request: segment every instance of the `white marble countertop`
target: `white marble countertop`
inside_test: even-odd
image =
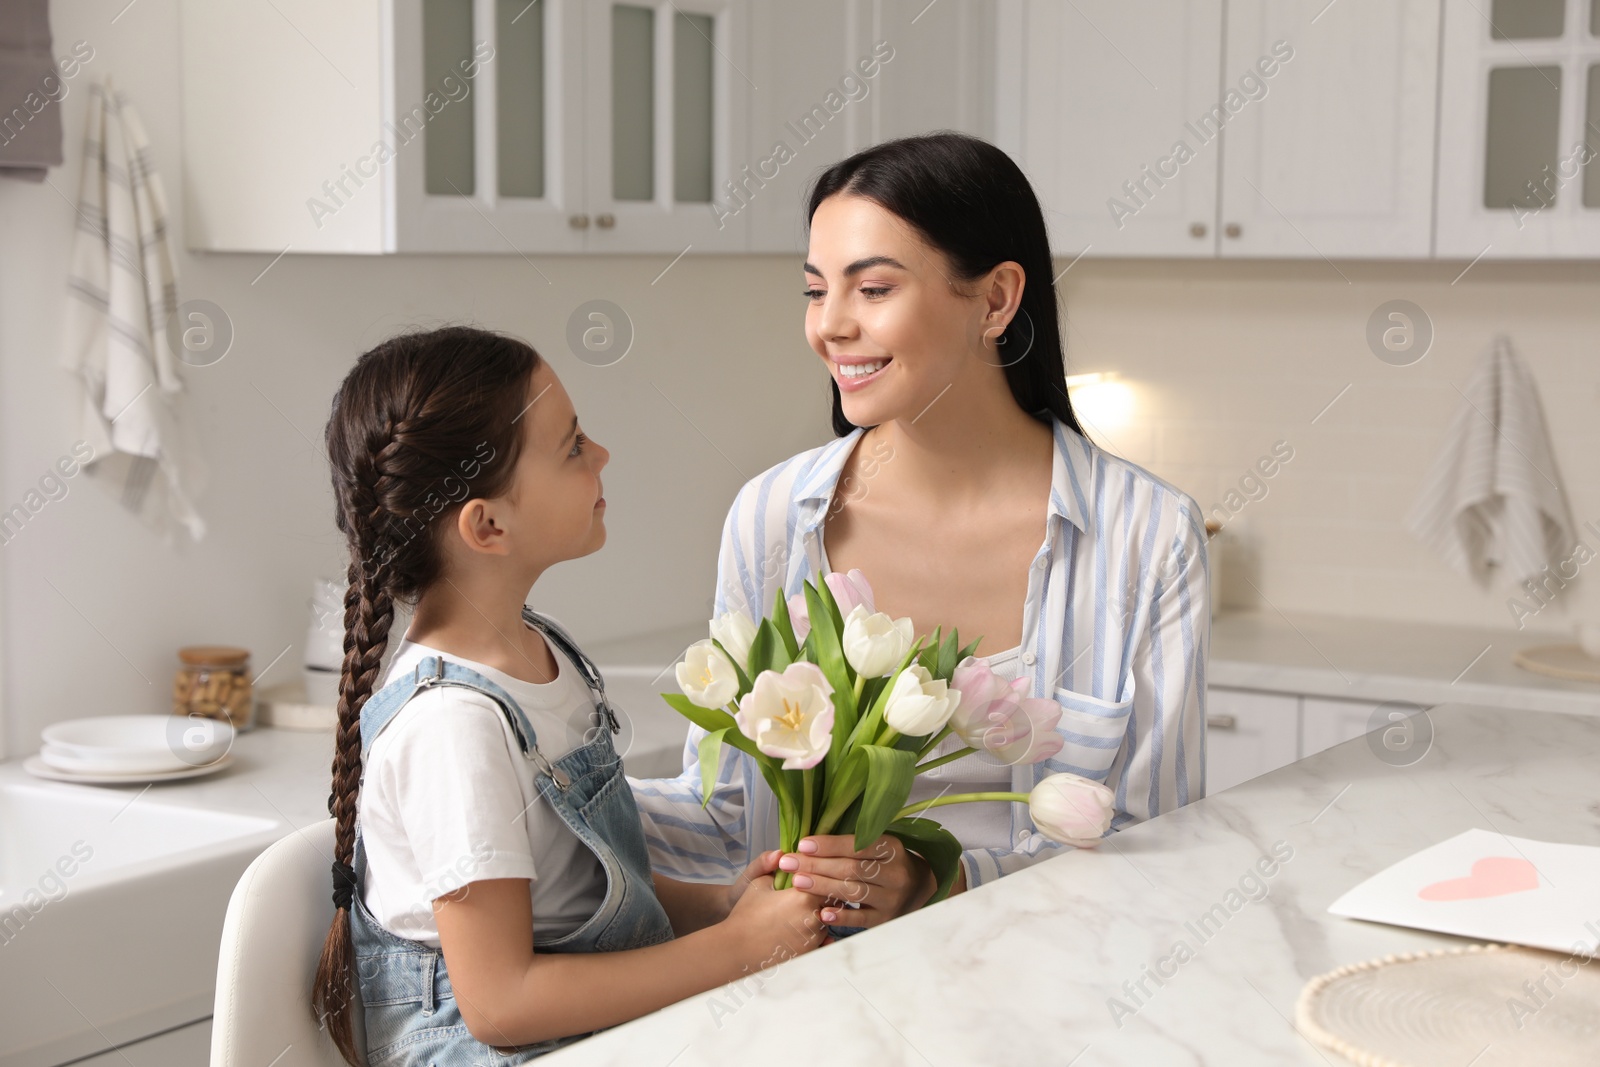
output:
[[[42,781],[23,770],[23,757],[0,763],[0,783],[17,782],[63,790],[102,789],[140,800],[275,819],[284,823],[283,833],[327,819],[326,804],[330,786],[333,736],[332,731],[302,731],[258,726],[238,734],[231,749],[233,765],[210,776],[148,785],[90,786]]]
[[[1549,714],[1513,718],[1503,709],[1448,704],[1429,712],[1436,736],[1428,754],[1409,767],[1389,766],[1360,737],[1116,835],[1095,850],[1073,852],[736,983],[687,1000],[553,1054],[551,1064],[616,1063],[686,1067],[716,1064],[898,1064],[1051,1063],[1090,1067],[1215,1064],[1328,1064],[1344,1061],[1311,1047],[1290,1025],[1297,996],[1309,979],[1339,966],[1393,953],[1466,944],[1462,938],[1333,917],[1326,906],[1359,881],[1422,848],[1474,827],[1549,841],[1600,844],[1600,805],[1595,793],[1600,717]],[[1225,899],[1273,848],[1293,852],[1265,881],[1267,896],[1241,902],[1201,940],[1188,927]],[[1181,938],[1195,954],[1156,985],[1146,970],[1173,953]],[[1495,1047],[1475,1067],[1516,1063]]]
[[[1409,701],[1426,707],[1457,701],[1512,709],[1600,714],[1600,684],[1564,680],[1528,671],[1511,663],[1513,650],[1542,644],[1567,643],[1572,639],[1540,632],[1265,611],[1224,613],[1213,619],[1208,685],[1372,701]]]

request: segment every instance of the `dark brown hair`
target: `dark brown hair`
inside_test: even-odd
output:
[[[1067,395],[1063,344],[1047,229],[1040,204],[1024,173],[1003,150],[978,138],[949,130],[878,143],[826,168],[815,180],[808,197],[807,228],[821,202],[838,193],[868,199],[911,225],[932,246],[945,254],[958,281],[972,281],[1004,261],[1016,261],[1026,274],[1019,309],[998,340],[1010,393],[1023,411],[1049,426],[1053,415],[1075,432],[1083,434]],[[841,438],[857,428],[844,416],[837,382],[832,382],[832,428]]]
[[[340,902],[340,865],[351,865],[362,762],[360,710],[372,692],[387,645],[396,600],[411,604],[440,577],[439,516],[454,514],[465,499],[501,497],[508,489],[521,447],[521,415],[528,409],[527,387],[541,359],[532,347],[517,339],[471,327],[454,326],[393,336],[360,356],[334,396],[325,438],[336,503],[335,521],[350,548],[344,621],[344,646],[329,811],[335,818],[335,915],[317,968],[311,1010],[350,1064],[366,1063],[353,1038],[350,991],[356,979],[348,911]]]

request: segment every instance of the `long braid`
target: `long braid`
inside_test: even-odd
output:
[[[521,444],[519,416],[528,408],[529,383],[541,357],[522,341],[470,327],[447,327],[390,338],[361,356],[335,395],[325,437],[337,507],[334,518],[350,549],[344,619],[345,635],[328,811],[335,821],[335,853],[332,868],[335,914],[316,970],[310,1008],[344,1058],[358,1067],[366,1060],[354,1037],[351,1009],[358,981],[350,914],[361,888],[353,870],[356,822],[362,772],[361,711],[376,687],[398,600],[412,604],[440,576],[442,564],[437,538],[440,488],[469,482],[475,496],[494,499],[508,490]]]
[[[348,913],[359,886],[352,868],[355,824],[362,765],[360,710],[372,693],[395,614],[381,565],[368,573],[360,562],[350,563],[345,604],[345,635],[329,811],[335,820],[334,866],[336,911],[319,963],[313,987],[312,1011],[347,1061],[358,1066],[365,1058],[355,1044],[350,1009],[350,992],[357,980]]]

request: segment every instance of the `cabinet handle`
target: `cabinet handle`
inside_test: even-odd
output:
[[[581,230],[586,229],[589,225],[589,216],[586,214],[576,214],[569,217],[569,223],[572,228]]]
[[[596,224],[602,229],[612,229],[615,225],[615,216],[610,213],[603,213],[596,216]]]
[[[1198,239],[1206,236],[1207,230],[1206,224],[1202,222],[1196,222],[1191,224],[1189,231],[1191,236]]]
[[[1237,721],[1236,716],[1229,714],[1219,714],[1207,714],[1206,722],[1209,729],[1232,730],[1237,729]]]
[[[1225,233],[1228,238],[1239,238],[1242,233],[1242,228],[1240,224],[1236,223],[1228,223],[1225,228]]]

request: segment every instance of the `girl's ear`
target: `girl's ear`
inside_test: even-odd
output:
[[[465,546],[471,551],[489,554],[506,555],[510,549],[507,529],[497,518],[497,507],[495,502],[481,498],[473,498],[465,502],[460,509],[454,525],[457,534]]]

